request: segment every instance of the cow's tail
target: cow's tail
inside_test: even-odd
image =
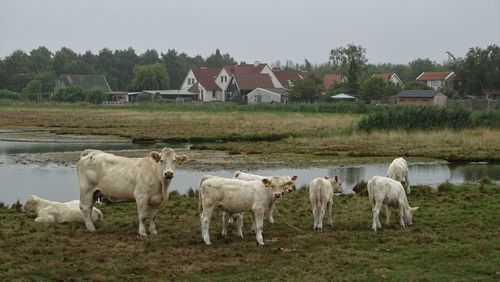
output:
[[[201,179],[198,187],[199,205],[200,218],[202,215],[202,210],[203,192],[202,185],[204,181],[213,176],[207,175],[203,175]]]
[[[368,181],[367,186],[368,195],[370,203],[373,209],[374,205],[375,207],[375,201],[374,197],[373,188],[374,183],[373,182],[374,180],[372,179]]]

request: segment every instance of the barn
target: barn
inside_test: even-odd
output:
[[[441,107],[447,107],[447,96],[442,93],[438,91],[432,90],[404,90],[396,95],[396,100],[398,105],[433,105]]]

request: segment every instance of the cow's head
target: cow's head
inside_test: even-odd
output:
[[[412,220],[413,216],[415,213],[419,208],[420,207],[410,207],[409,209],[405,210],[404,217],[404,221],[405,221],[407,225],[412,225]]]
[[[325,177],[330,183],[333,189],[333,192],[336,193],[341,193],[342,191],[342,183],[338,176],[333,176],[335,177]]]
[[[284,176],[283,178],[282,176],[283,186],[283,191],[286,192],[292,192],[293,190],[294,184],[295,186],[295,181],[297,180],[298,176],[291,176],[293,177],[288,176]]]
[[[269,178],[264,178],[261,180],[265,187],[271,189],[271,192],[274,198],[279,198],[284,194],[283,185],[283,181],[281,177],[273,177]]]
[[[163,148],[160,153],[155,151],[150,152],[151,157],[157,164],[157,171],[159,179],[164,179],[169,180],[173,178],[174,174],[175,164],[184,162],[190,159],[185,155],[180,155],[176,154],[174,150],[169,148]]]
[[[27,200],[25,204],[21,207],[21,211],[24,212],[35,212],[38,204],[37,198],[35,195],[31,195]]]

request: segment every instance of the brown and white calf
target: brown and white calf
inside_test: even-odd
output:
[[[51,223],[78,222],[84,222],[83,217],[79,207],[80,201],[78,200],[62,203],[44,199],[35,195],[31,195],[21,209],[23,212],[30,213],[32,212],[36,214],[35,222],[44,223]],[[102,220],[103,216],[102,212],[98,208],[93,208],[92,217],[92,221],[95,222]]]
[[[379,219],[379,212],[383,203],[386,207],[386,225],[390,225],[391,208],[397,209],[399,214],[399,220],[400,224],[404,229],[406,221],[406,225],[412,225],[413,214],[419,207],[412,208],[409,206],[403,186],[400,182],[387,177],[375,176],[369,180],[367,186],[368,194],[372,209],[372,214],[373,218],[372,223],[372,229],[376,232],[381,226]]]
[[[150,217],[149,233],[157,234],[155,223],[159,207],[168,199],[168,188],[174,176],[175,163],[185,162],[189,158],[184,155],[179,155],[169,148],[163,148],[161,152],[151,151],[148,157],[138,158],[128,158],[114,155],[97,150],[84,150],[77,164],[77,171],[80,187],[80,208],[88,230],[94,232],[95,228],[91,220],[91,211],[97,195],[113,202],[137,202],[139,224],[139,235],[147,236],[144,222],[150,211]]]
[[[313,179],[310,184],[309,191],[309,196],[312,207],[312,210],[314,222],[314,230],[322,230],[322,224],[324,216],[326,209],[329,215],[329,225],[332,225],[332,211],[333,199],[334,193],[342,193],[342,183],[338,177],[334,176],[335,177],[321,177]]]
[[[217,177],[208,175],[201,178],[199,189],[199,204],[201,211],[201,221],[202,237],[206,245],[211,245],[209,234],[209,225],[215,208],[220,208],[229,216],[247,211],[252,212],[252,217],[255,227],[257,243],[261,245],[264,245],[262,234],[264,216],[276,199],[282,196],[283,183],[279,177],[266,178],[256,181],[247,181],[238,179]],[[242,224],[238,223],[238,234],[242,237]]]
[[[265,178],[271,179],[273,177],[271,176],[262,176],[254,174],[247,173],[239,171],[237,171],[233,174],[233,178],[243,180],[250,181],[254,181],[261,180]],[[293,191],[293,187],[298,177],[296,176],[276,176],[280,178],[283,184],[283,194],[286,192],[291,192]],[[269,208],[268,217],[270,223],[274,223],[273,213],[275,205],[275,202],[273,202],[271,207]],[[254,227],[255,226],[252,226],[252,231]]]
[[[409,172],[408,165],[405,159],[401,157],[402,158],[397,158],[393,160],[389,167],[387,172],[386,177],[393,179],[400,182],[404,186],[406,186],[406,191],[409,196],[410,194]]]

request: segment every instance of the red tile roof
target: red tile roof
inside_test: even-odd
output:
[[[245,90],[253,90],[259,87],[262,88],[275,88],[269,75],[265,74],[243,73],[235,73],[234,76],[235,79],[240,91]]]
[[[229,74],[256,74],[260,73],[267,64],[256,64],[258,65],[250,64],[239,64],[241,65],[230,66],[226,66],[224,67]]]
[[[444,80],[453,72],[424,72],[420,75],[415,79],[420,81],[439,80]]]
[[[289,70],[273,70],[273,72],[283,87],[286,87],[291,86],[289,82],[290,81],[294,82],[295,81],[299,79],[303,79],[307,77],[310,73],[305,71]]]
[[[207,68],[202,67],[198,68],[193,68],[192,70],[196,79],[198,83],[202,85],[205,90],[221,90],[221,89],[215,82],[217,76],[220,72],[222,68]]]
[[[380,78],[384,80],[385,81],[389,81],[392,75],[393,74],[387,73],[383,73],[381,74],[373,74],[372,78],[373,77]]]
[[[327,74],[323,79],[323,83],[325,90],[328,90],[333,84],[342,80],[342,76],[339,74]]]

